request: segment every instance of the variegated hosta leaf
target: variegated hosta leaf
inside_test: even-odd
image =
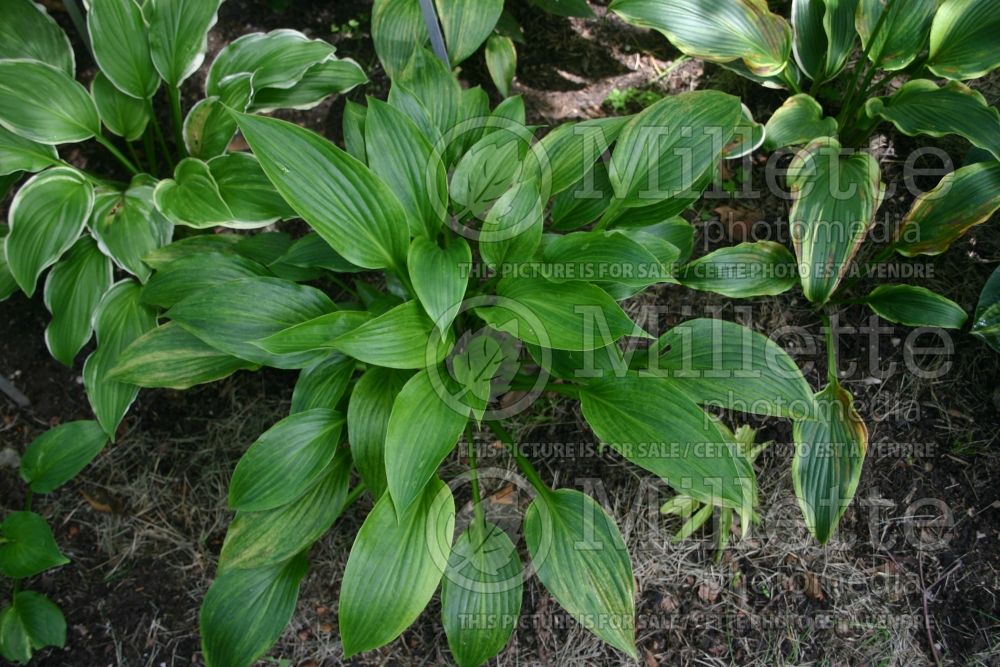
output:
[[[922,134],[937,137],[953,134],[962,136],[976,146],[988,150],[1000,161],[1000,111],[989,105],[982,94],[957,81],[950,81],[940,88],[930,80],[919,79],[909,81],[891,96],[871,99],[866,103],[866,111],[871,118],[878,117],[891,122],[901,131],[910,136]]]
[[[793,241],[799,265],[799,274],[805,297],[814,303],[823,304],[833,295],[874,220],[875,213],[881,202],[883,191],[878,163],[868,153],[845,151],[834,138],[821,138],[815,140],[799,152],[789,167],[788,178],[794,201],[790,214]]]
[[[932,255],[940,254],[972,227],[987,221],[1000,207],[1000,161],[978,163],[963,167],[945,176],[934,189],[920,195],[900,226],[893,248],[902,255],[910,257],[921,254]]]
[[[854,496],[860,477],[868,445],[868,429],[854,407],[853,397],[835,381],[814,396],[820,413],[816,419],[795,421],[793,428],[796,451],[792,465],[792,474],[795,491],[809,530],[820,543],[827,543]]]
[[[935,327],[961,329],[968,317],[963,308],[949,299],[923,287],[911,285],[879,285],[863,301],[882,318],[892,322],[912,327]]]
[[[903,69],[912,62],[926,45],[932,22],[939,0],[896,0],[892,5],[874,43],[868,51],[869,59],[883,69],[894,71]],[[861,37],[862,48],[868,48],[871,37],[887,4],[886,0],[858,0],[855,24],[858,33]]]
[[[56,150],[53,146],[36,142],[23,137],[0,126],[0,176],[17,174],[19,172],[35,173],[57,164],[59,160]]]
[[[330,58],[311,66],[294,85],[288,88],[268,87],[255,92],[249,110],[256,113],[265,113],[280,109],[295,109],[300,110],[311,109],[331,95],[345,93],[368,81],[366,74],[357,62],[349,58],[340,59]]]
[[[977,305],[974,321],[970,332],[985,342],[994,350],[1000,354],[1000,267],[993,273],[984,287]]]
[[[36,60],[57,67],[72,78],[75,73],[75,62],[74,55],[68,36],[48,14],[43,5],[29,0],[5,0],[3,4],[3,20],[0,24],[0,59],[25,59]]]
[[[192,107],[183,123],[183,137],[186,148],[190,156],[205,160],[223,154],[226,150],[237,130],[237,123],[229,109],[233,109],[242,112],[246,110],[253,95],[253,75],[245,73],[231,76],[226,81],[219,96],[212,96],[201,100]]]
[[[740,60],[752,72],[761,76],[772,76],[782,71],[788,62],[792,46],[792,32],[787,20],[769,11],[766,0],[673,0],[666,2],[659,0],[615,0],[609,7],[629,23],[657,30],[662,33],[679,49],[687,55],[718,63],[729,63]]]
[[[150,119],[150,108],[145,101],[132,97],[118,89],[102,72],[98,70],[91,84],[91,94],[103,123],[112,133],[122,137],[128,141],[134,141],[141,137]]]
[[[937,75],[952,79],[970,79],[983,76],[1000,66],[1000,13],[994,0],[943,0],[935,15],[931,30],[928,68]]]
[[[858,0],[793,0],[791,20],[795,35],[794,54],[799,67],[814,81],[825,82],[837,76],[845,66],[853,48],[856,36],[855,17]]]
[[[97,192],[90,220],[91,232],[98,241],[102,251],[109,255],[118,266],[139,278],[140,282],[145,282],[151,274],[151,268],[143,261],[145,256],[170,242],[173,232],[173,225],[154,207],[152,179],[144,175],[134,178],[128,189],[123,192]]]
[[[723,155],[724,159],[738,159],[748,155],[759,148],[765,142],[765,130],[764,125],[755,121],[749,108],[742,104],[743,115],[736,125],[732,139],[724,146]]]
[[[158,73],[168,85],[176,87],[195,72],[203,62],[207,45],[207,33],[217,20],[217,11],[223,0],[149,0],[143,8],[144,15],[148,23],[148,36],[152,62]]]
[[[97,110],[87,90],[63,70],[41,62],[25,60],[0,60],[0,125],[25,138],[44,144],[57,144],[83,141],[101,133],[101,125]]]
[[[151,98],[160,85],[160,78],[152,62],[144,17],[138,3],[130,0],[90,0],[87,15],[87,25],[94,57],[103,73],[123,92],[135,98],[142,99]]]
[[[765,128],[765,146],[769,151],[788,146],[804,145],[819,137],[837,137],[838,125],[836,119],[824,116],[824,111],[821,105],[810,95],[804,93],[789,97],[774,113],[767,122]]]
[[[112,283],[112,268],[110,260],[98,249],[97,244],[90,236],[83,235],[49,273],[45,284],[44,301],[47,308],[52,314],[52,320],[46,329],[45,336],[46,343],[52,356],[70,368],[77,354],[90,339],[94,312],[102,297]]]

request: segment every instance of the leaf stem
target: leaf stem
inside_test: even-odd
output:
[[[174,129],[177,155],[181,158],[186,157],[186,149],[183,138],[183,116],[181,106],[179,88],[174,86],[168,86],[167,91],[171,107],[172,121]]]
[[[159,121],[158,121],[153,107],[151,98],[147,98],[147,105],[149,114],[151,118],[154,131],[157,140],[165,157],[168,169],[173,170],[174,166],[174,161],[165,140]]]
[[[349,491],[349,492],[345,500],[343,509],[345,510],[358,500],[366,489],[365,483],[361,482]]]
[[[138,175],[140,172],[138,168],[116,147],[107,139],[101,135],[95,135],[95,140],[110,152],[113,156],[117,158],[121,164],[127,168],[133,175]]]
[[[826,345],[827,349],[827,360],[828,364],[827,377],[829,384],[838,385],[839,381],[837,375],[837,370],[838,364],[834,337],[829,317],[826,313],[822,313],[821,317],[823,325]]]
[[[508,449],[523,474],[540,495],[546,495],[551,492],[550,488],[543,482],[537,471],[527,459],[523,456],[510,434],[503,427],[500,423],[494,420],[485,420],[486,425],[490,428],[497,437]]]
[[[142,164],[137,152],[132,142],[126,141],[126,146],[130,157],[133,163],[137,166],[141,168]]]
[[[481,543],[485,529],[485,518],[482,506],[481,493],[477,469],[477,457],[474,434],[471,427],[471,423],[467,423],[466,430],[466,437],[468,444],[468,456],[470,471],[470,476],[473,505],[475,530],[479,532],[476,543]]]
[[[782,80],[794,94],[800,94],[804,92],[796,80],[790,76],[788,72],[788,65],[780,71],[780,76]]]
[[[143,144],[148,166],[152,174],[158,174],[158,158],[155,143],[153,139],[153,131],[148,123],[143,135]]]
[[[896,0],[888,0],[886,6],[875,25],[867,45],[863,51],[862,57],[856,67],[848,89],[848,94],[840,113],[837,118],[838,127],[843,128],[845,122],[851,114],[858,91],[857,86],[862,71],[868,63],[868,57],[876,43]],[[870,76],[873,77],[884,44],[879,46],[879,51],[872,60]],[[870,84],[871,78],[867,78]]]

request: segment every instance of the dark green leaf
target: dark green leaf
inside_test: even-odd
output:
[[[94,240],[88,236],[82,236],[48,275],[45,286],[43,299],[47,309],[52,313],[52,319],[45,331],[46,344],[52,356],[70,368],[77,354],[90,339],[94,312],[103,295],[112,284],[112,268],[110,260],[100,252]]]
[[[267,270],[256,262],[245,257],[231,253],[206,252],[179,258],[156,273],[148,282],[142,291],[142,302],[164,308],[170,308],[185,298],[202,290],[218,286],[232,280],[264,276],[268,274]]]
[[[533,181],[526,181],[515,185],[498,199],[486,215],[479,239],[480,254],[488,266],[502,275],[511,274],[510,267],[531,261],[541,241],[543,222],[543,207],[537,183]]]
[[[293,414],[317,408],[335,409],[345,393],[356,366],[354,360],[339,354],[334,353],[301,371],[293,391],[290,413]]]
[[[15,579],[30,577],[50,569],[70,562],[59,550],[50,527],[42,517],[31,511],[17,511],[9,513],[0,525],[0,574]]]
[[[394,80],[405,68],[414,50],[428,41],[427,30],[419,4],[408,0],[375,0],[372,11],[371,32],[378,58],[389,77]]]
[[[442,248],[435,242],[422,237],[415,238],[411,244],[407,262],[411,279],[416,295],[427,314],[444,336],[460,310],[472,268],[472,256],[470,247],[463,237],[454,236],[446,248]]]
[[[396,398],[406,382],[408,376],[400,371],[376,366],[368,369],[359,380],[352,391],[347,414],[350,447],[357,469],[374,499],[381,498],[387,487],[384,452],[389,419]]]
[[[677,277],[682,285],[695,289],[714,292],[733,298],[742,298],[780,294],[795,286],[798,276],[794,258],[789,250],[782,245],[772,241],[759,241],[718,249],[686,265]]]
[[[901,70],[912,62],[926,45],[933,17],[938,5],[937,0],[910,0],[906,2],[894,2],[889,9],[890,13],[884,22],[874,45],[869,46],[869,42],[882,14],[888,5],[884,0],[858,0],[856,16],[856,29],[861,38],[861,46],[868,50],[869,59],[884,69],[892,71]]]
[[[15,662],[29,662],[33,651],[50,646],[61,647],[65,645],[66,633],[66,621],[59,607],[42,594],[31,591],[22,591],[13,596],[12,604],[0,612],[0,656]]]
[[[503,0],[483,0],[473,3],[469,3],[462,0],[434,0],[447,45],[448,56],[453,67],[457,65],[473,54],[492,32],[503,9]]]
[[[960,329],[968,318],[967,313],[956,303],[923,287],[908,285],[879,285],[863,301],[880,316],[888,321],[912,327],[936,327]]]
[[[128,141],[134,141],[140,138],[144,132],[150,119],[150,109],[145,101],[132,97],[118,89],[102,72],[98,71],[91,84],[91,93],[98,112],[104,124],[112,133],[121,137]]]
[[[500,35],[491,35],[487,41],[485,55],[488,70],[494,84],[502,96],[508,97],[513,79],[516,73],[517,59],[517,53],[512,40],[508,37]]]
[[[300,354],[316,350],[332,350],[335,346],[334,342],[340,335],[354,330],[372,319],[368,311],[358,311],[340,310],[309,320],[282,330],[268,337],[253,343],[270,354],[279,355]]]
[[[432,333],[435,325],[414,299],[393,308],[384,314],[362,325],[335,338],[329,347],[366,363],[400,369],[419,369],[440,361],[447,355],[453,342],[450,336],[444,338]]]
[[[937,75],[952,79],[970,79],[984,76],[1000,65],[1000,41],[996,37],[1000,32],[1000,14],[992,0],[947,0],[940,3],[932,24],[928,68]]]
[[[985,342],[996,351],[1000,353],[1000,268],[993,272],[983,289],[975,313],[975,318],[971,329],[971,333]]]
[[[25,451],[21,464],[21,476],[34,493],[48,493],[61,486],[74,477],[95,458],[107,442],[107,436],[98,422],[88,420],[69,422],[50,429],[32,442]]]
[[[770,151],[787,146],[805,145],[817,137],[837,136],[838,126],[836,119],[824,116],[823,108],[812,96],[803,93],[789,97],[773,114],[765,126],[765,147]]]

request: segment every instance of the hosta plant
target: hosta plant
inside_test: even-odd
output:
[[[863,303],[885,320],[909,326],[962,328],[968,317],[961,307],[945,297],[917,285],[879,285],[865,296],[851,293],[864,269],[854,265],[886,192],[878,162],[864,151],[872,134],[886,124],[907,135],[934,137],[957,134],[981,151],[981,156],[944,177],[938,186],[918,198],[886,247],[861,252],[876,264],[897,254],[908,257],[939,254],[971,227],[987,220],[1000,206],[1000,113],[962,81],[981,77],[1000,66],[1000,15],[993,0],[793,0],[785,17],[770,10],[765,0],[615,0],[609,7],[628,22],[660,31],[684,54],[717,63],[763,85],[786,90],[790,95],[764,126],[764,150],[795,150],[787,175],[792,202],[789,219],[799,282],[806,298],[825,312],[835,311],[839,303]],[[793,476],[802,508],[816,537],[825,542],[840,513],[816,508],[833,488],[833,508],[854,495],[867,443],[867,432],[849,393],[840,386],[827,323],[830,385],[815,397],[830,415],[817,422],[801,422],[794,431],[799,449],[793,464]],[[827,440],[835,443],[828,456],[814,458]],[[737,251],[726,247],[699,261]]]
[[[619,455],[695,501],[737,514],[745,535],[756,504],[756,484],[747,447],[701,406],[720,406],[804,420],[818,415],[813,394],[793,360],[768,338],[733,323],[701,318],[676,325],[658,339],[625,312],[621,301],[657,283],[672,282],[690,250],[693,228],[676,215],[696,199],[724,158],[744,153],[759,131],[737,98],[713,91],[668,97],[636,116],[571,123],[550,129],[540,140],[525,122],[523,100],[510,97],[492,110],[482,89],[462,89],[447,65],[420,47],[394,76],[388,99],[345,106],[345,151],[315,133],[287,122],[234,110],[231,114],[272,188],[311,230],[293,240],[285,233],[195,235],[163,247],[146,257],[156,271],[137,296],[142,307],[162,309],[162,320],[122,350],[109,377],[126,386],[184,388],[264,365],[298,372],[288,415],[259,436],[235,467],[227,499],[235,514],[221,551],[217,576],[201,607],[204,658],[210,666],[249,665],[277,639],[293,613],[309,550],[353,501],[367,494],[373,504],[357,534],[335,599],[345,657],[389,644],[413,623],[440,588],[441,618],[453,659],[460,665],[479,665],[503,649],[518,622],[525,574],[518,546],[483,501],[496,477],[481,478],[477,448],[470,446],[481,429],[507,446],[531,499],[523,511],[524,546],[535,576],[560,605],[586,628],[627,655],[635,656],[635,582],[624,539],[614,520],[596,500],[573,488],[552,488],[520,449],[506,422],[543,395],[560,394],[576,401],[595,435]],[[788,264],[774,247],[746,249]],[[757,282],[743,290],[774,288]],[[454,476],[455,458],[465,470]]]
[[[88,88],[75,79],[75,57],[67,36],[41,6],[29,0],[0,0],[0,173],[4,190],[21,184],[12,201],[6,225],[0,225],[0,300],[20,289],[30,297],[43,285],[44,303],[53,316],[44,336],[52,356],[70,367],[96,331],[99,346],[84,362],[84,384],[100,423],[111,437],[135,397],[134,389],[108,380],[109,367],[127,343],[156,324],[152,314],[134,297],[153,272],[145,257],[178,236],[212,226],[247,228],[265,226],[293,214],[269,185],[255,159],[247,153],[230,153],[227,148],[237,129],[228,108],[254,113],[281,108],[307,108],[365,81],[364,72],[350,59],[336,59],[332,45],[289,30],[244,35],[224,48],[208,69],[204,97],[184,114],[181,89],[203,63],[208,35],[221,1],[150,0],[142,4],[129,0],[91,0],[85,20],[98,69]],[[58,152],[92,139],[121,164],[114,173],[96,173],[67,163]],[[171,110],[172,132],[163,130],[155,112],[161,88]]]

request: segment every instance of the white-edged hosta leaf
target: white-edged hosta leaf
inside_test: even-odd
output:
[[[342,353],[369,364],[401,369],[419,369],[442,360],[450,350],[453,343],[452,336],[442,337],[432,333],[436,324],[425,314],[417,300],[411,300],[395,307],[383,314],[337,337],[330,343],[330,347]]]
[[[526,512],[524,522],[525,539],[536,574],[546,589],[565,610],[590,632],[635,660],[637,656],[635,641],[635,583],[627,547],[615,522],[592,498],[576,490],[561,489],[537,495]]]
[[[403,515],[398,517],[389,494],[384,494],[366,518],[352,547],[343,577],[339,600],[339,623],[345,658],[388,644],[413,623],[429,602],[446,568],[454,532],[455,507],[450,488],[435,478],[425,488],[421,498]]]
[[[792,32],[787,20],[769,11],[766,0],[672,0],[668,3],[657,0],[614,0],[609,8],[629,23],[659,31],[675,46],[687,55],[717,63],[731,63],[739,60],[752,72],[760,76],[771,76],[780,73],[789,61],[792,48]]]
[[[0,60],[0,124],[21,136],[47,145],[83,141],[101,133],[101,124],[97,110],[87,90],[64,71],[44,63],[28,60]]]
[[[347,413],[349,439],[352,455],[357,469],[373,498],[381,498],[387,487],[384,452],[389,419],[396,397],[407,381],[407,374],[401,371],[373,365],[361,377],[352,391]]]
[[[53,146],[39,143],[23,137],[0,126],[0,176],[14,174],[21,172],[35,173],[57,164],[59,160],[56,150]]]
[[[395,398],[388,425],[384,452],[388,489],[398,516],[403,516],[418,499],[442,462],[454,448],[468,421],[468,414],[456,410],[442,394],[444,387],[432,380],[432,374],[442,375],[445,371],[424,369],[413,375]]]
[[[197,70],[204,60],[208,32],[217,20],[217,11],[223,0],[149,0],[142,10],[148,23],[148,38],[152,63],[167,85],[177,87]]]
[[[480,526],[470,526],[456,538],[442,583],[441,598],[442,622],[453,658],[460,667],[480,667],[502,650],[515,630],[520,613],[523,595],[522,565],[516,547],[504,531],[495,524],[485,522]]]
[[[202,651],[208,667],[224,667],[249,665],[266,652],[279,637],[295,611],[299,584],[308,569],[308,560],[303,553],[284,562],[270,567],[247,569],[230,569],[220,574],[209,589],[202,603],[199,619]]]
[[[406,66],[414,50],[427,42],[428,34],[419,3],[408,0],[375,0],[372,11],[371,32],[376,52],[383,68],[393,81]]]
[[[10,272],[24,292],[30,296],[34,293],[38,278],[45,269],[55,263],[77,240],[84,228],[94,203],[93,187],[79,171],[66,167],[56,167],[33,176],[15,195],[9,211],[9,232],[5,240],[5,251]]]
[[[970,333],[984,341],[995,351],[1000,353],[1000,269],[996,269],[993,273],[982,290],[976,309],[973,323]]]
[[[449,245],[443,248],[435,241],[422,237],[414,238],[411,243],[407,262],[409,273],[416,295],[427,314],[444,336],[458,313],[465,295],[472,266],[472,256],[470,246],[464,238],[456,235],[449,238]]]
[[[25,59],[36,60],[57,67],[71,77],[75,75],[75,60],[73,50],[67,35],[50,16],[42,5],[31,0],[3,0],[3,20],[0,24],[0,59]]]
[[[342,256],[353,264],[372,269],[404,266],[408,235],[405,210],[394,193],[366,166],[315,133],[285,121],[248,115],[238,115],[238,124],[268,178],[289,205]]]
[[[95,60],[103,73],[123,92],[135,98],[144,99],[151,98],[159,87],[160,79],[151,59],[149,43],[145,21],[139,4],[133,0],[89,0],[87,15],[87,26]]]
[[[227,79],[234,75],[248,73],[253,75],[255,91],[269,87],[289,88],[301,79],[312,66],[333,56],[335,48],[325,41],[310,39],[300,31],[280,29],[265,33],[261,32],[246,34],[231,42],[220,52],[211,65],[206,81],[206,95],[219,95]]]
[[[346,391],[357,364],[353,359],[334,353],[302,370],[294,388],[291,402],[290,415],[316,408],[324,408],[335,409]]]
[[[1000,66],[1000,40],[996,39],[1000,31],[1000,14],[992,0],[946,0],[938,5],[931,28],[928,68],[937,75],[951,79],[971,79],[983,76]]]
[[[237,464],[229,486],[228,503],[231,508],[243,511],[258,511],[274,509],[301,497],[322,475],[336,453],[345,418],[339,413],[329,408],[318,408],[288,416],[263,433],[250,447]]]
[[[45,342],[52,356],[65,365],[72,367],[75,356],[91,338],[93,315],[102,297],[112,283],[112,267],[110,259],[100,252],[95,241],[89,236],[84,235],[78,240],[48,274],[44,290],[44,304],[53,316],[45,332]]]
[[[173,225],[153,205],[153,188],[145,177],[141,176],[134,179],[126,192],[97,192],[90,220],[90,227],[102,250],[121,268],[145,282],[153,272],[143,259],[152,252],[170,243],[173,233]]]
[[[449,59],[452,66],[457,65],[472,55],[493,31],[503,9],[503,0],[482,0],[472,3],[461,0],[434,0],[446,42]]]
[[[264,88],[255,93],[249,109],[256,113],[264,113],[279,109],[293,109],[304,110],[313,108],[330,95],[344,93],[368,81],[366,74],[359,64],[350,58],[338,59],[330,57],[310,67],[291,88],[275,87]]]
[[[66,621],[59,607],[42,594],[32,591],[22,591],[13,595],[12,603],[0,612],[0,656],[12,662],[23,663],[30,661],[33,651],[50,646],[64,647],[66,637]]]
[[[870,46],[869,41],[880,18],[888,5],[884,0],[858,0],[855,22],[856,29],[861,38],[861,47],[868,50],[868,58],[882,68],[891,71],[901,70],[912,62],[926,45],[933,18],[939,4],[937,0],[909,0],[905,2],[898,1],[893,3],[877,37],[876,43]]]
[[[112,133],[129,141],[134,141],[140,138],[144,132],[150,119],[149,107],[145,101],[131,96],[118,89],[102,72],[98,70],[91,84],[91,94],[102,121]]]
[[[152,329],[139,337],[122,352],[107,375],[107,379],[141,387],[183,389],[224,378],[241,369],[257,369],[258,365],[222,352],[204,342],[173,322]]]
[[[804,294],[812,303],[823,304],[833,295],[874,220],[875,213],[881,203],[884,190],[878,162],[865,152],[845,152],[837,140],[829,137],[816,139],[800,151],[789,166],[788,177],[794,201],[790,214],[792,237],[799,266],[799,274]]]
[[[4,246],[8,230],[7,225],[0,225],[0,301],[7,299],[18,290],[18,285],[10,271],[8,265]]]
[[[909,327],[937,327],[955,329],[961,329],[969,317],[961,306],[941,295],[922,287],[910,285],[879,285],[864,298],[864,302],[883,319]]]
[[[836,77],[844,68],[853,48],[856,37],[855,18],[858,0],[793,0],[791,18],[795,41],[793,47],[796,61],[800,68],[809,78],[821,83]]]
[[[671,380],[631,373],[619,378],[605,373],[605,377],[589,381],[581,395],[582,415],[598,437],[634,464],[659,476],[676,490],[704,502],[742,510],[753,505],[754,488],[753,471],[745,457],[739,456],[736,447],[696,403],[692,400]]]
[[[940,87],[932,81],[923,79],[910,80],[890,97],[870,99],[866,104],[866,111],[871,118],[880,118],[891,122],[902,132],[910,136],[925,135],[940,137],[952,134],[962,136],[976,146],[992,153],[1000,161],[1000,111],[989,105],[982,94],[957,81],[951,81]]]
[[[765,140],[765,130],[764,125],[755,121],[749,108],[744,104],[742,108],[742,115],[735,128],[732,138],[725,144],[722,156],[728,160],[735,160],[750,154],[762,146]]]
[[[183,125],[183,139],[189,155],[205,160],[223,154],[226,150],[237,130],[236,120],[230,112],[230,108],[241,112],[246,110],[253,95],[253,81],[252,74],[237,74],[229,78],[218,96],[212,96],[201,100],[192,107],[185,118]]]
[[[819,412],[817,419],[795,421],[793,428],[796,451],[792,465],[792,477],[795,491],[809,530],[821,544],[828,541],[852,499],[858,484],[868,445],[868,430],[855,408],[852,395],[835,383],[818,392],[815,397]]]
[[[671,380],[676,387],[697,403],[770,416],[804,418],[815,414],[813,393],[796,363],[786,352],[769,338],[741,325],[718,319],[694,319],[678,324],[661,337],[654,346],[657,356],[650,359],[648,372]]]
[[[502,96],[507,97],[516,72],[517,62],[517,53],[513,42],[510,38],[500,35],[491,35],[486,43],[485,55],[487,67],[493,82]]]
[[[765,147],[770,151],[787,146],[805,145],[816,138],[826,136],[835,137],[839,131],[836,119],[824,116],[824,111],[821,105],[810,95],[803,93],[788,98],[773,114],[765,125]]]
[[[108,437],[97,421],[83,420],[65,423],[50,429],[34,440],[26,449],[22,458],[20,468],[21,476],[34,493],[49,493],[72,479],[97,456],[107,443]]]
[[[220,570],[257,568],[278,565],[306,549],[327,531],[344,509],[350,479],[351,459],[348,450],[342,448],[325,468],[318,481],[305,494],[293,501],[275,509],[256,512],[240,511],[229,525],[219,558]]]
[[[135,339],[156,327],[156,312],[141,302],[142,287],[131,280],[124,280],[114,285],[104,296],[95,313],[94,326],[98,347],[85,361],[83,369],[84,386],[93,412],[106,433],[113,439],[121,421],[138,394],[138,386],[117,381],[109,378],[111,370],[127,348]]]
[[[0,525],[0,574],[10,578],[17,579],[33,576],[52,568],[70,562],[60,551],[56,543],[51,529],[43,517],[33,512],[27,511],[16,511],[8,514]]]
[[[685,265],[678,274],[680,284],[693,289],[715,292],[733,298],[743,298],[781,294],[794,286],[798,280],[795,258],[785,246],[773,241],[756,241],[718,249]]]

